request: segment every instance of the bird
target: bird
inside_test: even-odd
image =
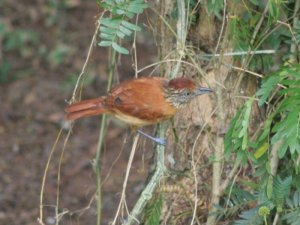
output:
[[[109,114],[128,124],[133,128],[137,129],[139,133],[154,141],[159,144],[166,145],[166,141],[151,136],[143,132],[137,128],[153,124],[156,124],[163,120],[167,120],[174,116],[179,109],[184,107],[193,99],[200,95],[213,92],[213,90],[207,87],[197,86],[195,82],[189,78],[181,77],[170,79],[159,77],[141,77],[122,82],[110,90],[107,95],[96,98],[84,100],[68,105],[65,109],[66,115],[66,119],[71,121],[86,117],[96,116],[103,114]]]

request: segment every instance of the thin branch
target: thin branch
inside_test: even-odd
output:
[[[101,171],[100,164],[100,159],[103,142],[106,130],[106,125],[107,115],[103,114],[101,118],[101,124],[98,141],[95,160],[94,161],[94,167],[96,175],[96,179],[97,199],[97,225],[100,225],[101,221],[102,200],[101,189],[101,174],[100,169]],[[110,90],[112,86],[115,69],[116,63],[116,51],[112,49],[110,49],[110,60],[109,75],[107,85],[107,92]]]
[[[44,192],[46,180],[47,174],[49,169],[50,163],[59,140],[63,130],[63,128],[61,128],[56,138],[55,142],[52,147],[45,167],[44,172],[41,188],[40,195],[40,205],[39,207],[40,209],[38,221],[41,225],[45,225],[43,221],[43,216],[44,198]],[[71,126],[70,131],[72,128]]]
[[[227,9],[226,2],[227,4],[226,0],[224,0],[223,11],[223,17],[222,24],[220,32],[217,43],[215,50],[215,54],[218,50],[218,48],[220,44],[220,40],[221,41],[224,28],[226,19],[226,7]]]
[[[132,164],[136,149],[137,149],[137,145],[139,137],[139,133],[135,133],[137,134],[135,135],[131,151],[127,166],[125,177],[123,184],[123,186],[121,196],[119,203],[118,208],[113,221],[112,224],[113,225],[115,225],[119,216],[121,209],[124,204],[126,200],[126,189],[128,181],[130,170],[132,166]]]
[[[230,181],[233,179],[237,172],[240,166],[241,162],[236,160],[233,167],[226,178],[223,182],[220,187],[220,195],[222,195],[227,187]]]
[[[185,46],[187,32],[186,15],[186,10],[185,1],[179,0],[177,0],[178,15],[177,26],[177,44],[176,46],[178,57],[177,57],[179,60],[173,69],[171,73],[171,78],[175,78],[177,75],[180,69],[181,64],[180,62],[184,55],[185,55],[185,50],[184,52]]]
[[[164,160],[164,146],[160,145],[156,145],[155,160],[156,164],[155,168],[156,168],[154,173],[144,189],[129,216],[127,222],[126,220],[125,225],[130,225],[134,224],[143,211],[146,205],[152,197],[155,190],[158,185],[159,185],[161,177],[162,177],[165,171]],[[164,137],[166,129],[164,125],[161,125],[159,131],[159,135],[160,137]]]
[[[215,57],[232,56],[236,56],[251,55],[268,54],[275,54],[276,52],[275,50],[271,49],[267,50],[263,50],[247,51],[230,52],[227,52],[219,54],[202,54],[196,56],[198,57]]]
[[[138,76],[138,67],[137,58],[136,43],[136,36],[137,32],[135,29],[134,34],[134,38],[132,48],[133,48],[134,56],[134,60],[135,74],[135,78],[139,77]],[[138,19],[139,13],[136,17],[136,26],[138,23]]]
[[[99,30],[100,25],[100,21],[103,16],[104,15],[106,11],[103,11],[101,15],[97,21],[96,26],[96,28],[91,42],[89,48],[87,56],[81,72],[79,75],[74,89],[71,100],[69,102],[71,103],[75,101],[76,97],[77,90],[80,82],[81,81],[86,69],[93,47],[96,40],[97,35]]]
[[[56,225],[59,225],[59,221],[60,221],[63,215],[65,215],[65,213],[59,213],[58,211],[59,207],[60,191],[60,183],[61,173],[61,169],[63,158],[65,152],[66,146],[72,131],[73,130],[69,129],[63,145],[62,151],[60,155],[58,167],[57,178],[57,194],[55,212],[56,221]]]
[[[194,187],[195,194],[194,192],[195,197],[194,204],[193,215],[191,223],[191,225],[193,225],[196,218],[197,209],[198,203],[198,188],[197,171],[197,166],[196,168],[197,163],[195,159],[195,152],[198,140],[199,140],[200,136],[205,128],[209,122],[209,119],[207,119],[203,125],[196,138],[193,146],[191,156],[192,154],[192,169],[194,177],[194,179],[195,185],[194,183],[195,189]],[[217,109],[216,107],[211,113],[209,117],[210,118],[214,115]],[[203,152],[203,151],[199,153],[199,158],[200,158]]]

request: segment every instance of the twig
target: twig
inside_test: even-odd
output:
[[[283,144],[283,140],[280,140],[278,141],[272,145],[271,149],[270,158],[270,173],[273,177],[276,176],[277,172],[278,164],[279,162],[278,151],[282,145]]]
[[[106,11],[103,11],[101,15],[97,21],[96,28],[91,42],[89,48],[87,56],[81,72],[79,75],[74,89],[71,100],[68,102],[74,102],[76,98],[76,95],[78,87],[83,75],[84,75],[86,68],[87,65],[90,58],[91,53],[95,42],[96,40],[97,35],[100,25],[100,21],[103,16],[104,15]]]
[[[49,169],[50,163],[59,140],[62,132],[63,130],[63,128],[61,128],[58,134],[54,144],[53,145],[51,149],[50,154],[47,161],[44,172],[41,188],[40,195],[40,209],[38,221],[41,225],[45,225],[43,221],[43,214],[44,198],[44,191],[47,174]],[[70,131],[72,128],[71,126]]]
[[[194,183],[195,189],[194,187],[195,194],[194,192],[195,197],[194,204],[193,215],[192,219],[191,224],[192,225],[194,224],[194,220],[196,219],[197,208],[198,204],[198,188],[197,171],[197,166],[196,168],[197,162],[195,162],[195,151],[197,144],[198,141],[204,129],[209,122],[207,118],[207,120],[203,125],[200,131],[199,131],[197,136],[194,142],[191,155],[192,155],[192,169],[194,177],[194,179],[195,185]],[[213,116],[216,111],[217,108],[215,108],[211,113],[209,117],[210,118]],[[199,159],[201,156],[203,151],[199,154]]]
[[[272,225],[276,225],[278,221],[279,217],[279,213],[277,211],[274,219]]]
[[[197,55],[197,57],[215,57],[232,56],[237,56],[250,55],[267,54],[274,54],[277,52],[274,50],[270,49],[268,50],[263,50],[247,51],[230,52],[227,52],[219,54],[209,54]]]
[[[65,151],[67,143],[71,134],[72,129],[69,129],[62,148],[62,151],[60,155],[58,167],[57,178],[57,194],[55,211],[56,217],[56,225],[59,225],[59,221],[60,221],[63,215],[65,215],[65,213],[59,213],[58,211],[59,207],[60,191],[60,183],[61,173],[61,169],[63,158]]]
[[[177,75],[180,69],[181,64],[180,62],[184,55],[185,55],[185,50],[184,52],[185,47],[186,35],[187,31],[186,16],[186,12],[185,1],[179,0],[177,0],[178,15],[177,26],[177,43],[176,47],[179,61],[177,63],[173,69],[170,76],[171,78],[175,78]]]
[[[220,32],[217,43],[215,50],[215,54],[218,50],[218,46],[219,47],[223,32],[225,24],[226,16],[226,7],[227,9],[226,2],[227,4],[226,0],[224,0],[223,11],[223,17],[222,24]]]
[[[252,46],[259,30],[262,25],[262,24],[267,13],[269,8],[267,4],[266,6],[259,21],[256,26],[253,33],[251,41],[250,42]]]
[[[97,203],[97,225],[100,225],[101,221],[101,210],[102,206],[101,185],[101,180],[100,163],[100,159],[102,147],[106,129],[106,118],[107,118],[106,114],[103,114],[101,120],[101,124],[98,141],[96,153],[95,162],[94,166],[96,175]],[[108,92],[111,88],[114,75],[116,59],[116,53],[115,51],[111,49],[111,57],[110,55],[111,61],[109,71],[109,77],[107,85],[107,90]]]
[[[137,221],[137,219],[141,214],[149,200],[151,199],[154,192],[156,188],[159,184],[160,180],[163,175],[165,170],[164,161],[164,146],[160,145],[157,145],[156,148],[155,156],[156,168],[154,173],[144,189],[129,216],[127,221],[126,221],[125,225],[130,225]],[[160,137],[164,137],[165,131],[166,129],[164,125],[161,125],[159,131],[159,135]]]
[[[260,74],[246,69],[239,67],[234,66],[230,64],[223,63],[223,65],[224,65],[233,69],[238,70],[243,72],[248,73],[252,75],[256,76],[260,78],[263,78],[264,76]],[[288,88],[287,87],[281,84],[277,84],[277,86],[282,88],[284,89]]]
[[[138,67],[137,58],[136,43],[136,36],[137,32],[135,29],[134,34],[134,38],[132,48],[133,48],[134,56],[134,60],[135,74],[135,78],[139,77],[138,76]],[[136,26],[138,22],[138,16],[137,14],[136,21]]]
[[[123,186],[121,196],[118,207],[117,211],[115,215],[115,217],[112,223],[112,225],[115,225],[116,223],[121,210],[121,208],[126,200],[126,189],[128,181],[130,169],[131,169],[133,160],[135,154],[136,148],[137,150],[137,145],[139,137],[139,133],[135,133],[137,134],[135,135],[131,151],[127,166],[125,177],[123,184]],[[136,219],[135,220],[136,222]]]
[[[268,11],[268,5],[266,5],[266,6],[259,21],[256,25],[250,42],[251,44],[252,45],[253,45],[258,32],[262,25],[262,23]],[[244,76],[242,75],[244,74],[240,74],[236,83],[235,86],[233,93],[237,93]],[[248,57],[246,57],[246,58],[242,60],[242,67],[247,67],[248,64],[250,60],[248,60]],[[251,51],[250,46],[248,50],[249,52]],[[251,57],[253,57],[253,55],[249,56]],[[258,44],[257,46],[259,46]],[[250,55],[246,55],[248,56]]]
[[[220,187],[220,195],[222,195],[227,187],[229,183],[233,178],[236,174],[236,173],[240,166],[241,162],[236,160],[234,164],[234,165],[226,178],[223,182]]]

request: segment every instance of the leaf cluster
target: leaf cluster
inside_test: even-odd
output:
[[[252,194],[252,193],[241,188],[236,185],[233,186],[230,192],[226,191],[227,197],[225,195],[224,199],[226,203],[226,207],[218,206],[218,213],[226,217],[233,217],[239,214],[239,218],[234,221],[234,225],[243,225],[262,224],[262,220],[270,220],[272,217],[272,213],[274,213],[274,209],[276,209],[276,212],[284,214],[283,218],[288,219],[289,217],[285,215],[291,215],[295,218],[300,216],[299,214],[300,210],[299,209],[300,195],[297,191],[292,198],[288,198],[289,196],[292,185],[292,176],[282,179],[277,175],[269,184],[265,184],[264,188],[258,185],[254,191],[257,194]],[[269,195],[265,192],[265,188],[270,188]]]
[[[275,109],[270,119],[276,118],[277,120],[274,126],[271,128],[271,124],[269,120],[268,127],[267,131],[271,129],[271,133],[273,135],[271,139],[271,145],[277,144],[281,145],[278,153],[280,158],[284,157],[288,149],[292,155],[296,152],[300,155],[300,133],[299,129],[300,117],[300,65],[296,65],[292,67],[284,67],[263,79],[261,87],[257,93],[259,100],[258,104],[261,106],[266,102],[271,102],[275,95],[280,101],[275,105]],[[260,140],[267,138],[270,133],[264,132],[261,135]],[[279,90],[278,83],[283,88]]]
[[[247,151],[246,150],[249,144],[248,134],[248,130],[251,112],[252,107],[254,99],[250,97],[250,99],[245,102],[245,103],[237,113],[235,117],[232,120],[229,129],[226,134],[224,139],[224,143],[225,153],[227,159],[229,158],[232,152],[235,152],[236,154],[237,159],[235,160],[241,161],[244,166],[247,162],[247,158],[252,155]]]
[[[299,191],[295,191],[292,197],[287,199],[286,203],[288,207],[287,213],[283,216],[283,220],[287,222],[286,223],[291,225],[295,225],[299,224],[300,218],[300,193]]]
[[[100,35],[101,41],[99,42],[99,46],[106,47],[110,46],[116,51],[122,54],[129,54],[128,50],[120,45],[119,41],[131,35],[133,32],[142,30],[139,26],[129,22],[135,15],[142,13],[148,6],[143,0],[108,0],[101,4],[102,7],[111,13],[111,17],[103,17],[100,21]]]

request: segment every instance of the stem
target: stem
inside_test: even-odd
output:
[[[174,67],[171,74],[171,78],[175,78],[180,70],[181,62],[180,62],[183,57],[185,53],[184,52],[186,37],[187,28],[186,17],[186,12],[185,1],[179,0],[177,0],[178,13],[177,28],[177,46],[176,44],[177,52],[178,56],[177,57],[179,60],[175,66]]]
[[[39,224],[44,225],[46,224],[43,221],[43,216],[44,196],[44,191],[45,187],[46,179],[52,158],[57,145],[63,130],[63,128],[61,128],[52,147],[47,161],[46,164],[44,171],[41,188],[40,193],[40,203],[39,210],[40,208],[39,216],[38,220]],[[71,126],[70,131],[72,128]]]
[[[130,225],[134,224],[143,211],[146,205],[152,197],[153,194],[157,186],[159,185],[161,177],[163,176],[165,170],[164,161],[164,151],[165,147],[161,145],[157,145],[155,150],[155,156],[156,168],[154,173],[144,189],[129,216],[127,221],[124,225]],[[161,125],[159,131],[159,137],[163,139],[166,129],[165,125]]]
[[[118,217],[122,208],[126,207],[127,210],[126,201],[126,189],[127,187],[130,170],[132,168],[132,164],[133,160],[137,147],[139,136],[141,134],[137,133],[134,138],[134,139],[131,152],[130,155],[127,166],[125,177],[123,184],[122,192],[116,215],[111,225],[115,225],[117,222]],[[134,219],[135,222],[139,222],[138,221],[135,217],[129,217],[129,221],[130,219]]]
[[[101,152],[103,144],[104,137],[106,132],[106,128],[107,116],[104,114],[101,119],[101,124],[98,141],[97,150],[96,155],[94,169],[95,167],[96,177],[96,185],[97,205],[97,225],[100,225],[101,221],[101,214],[102,206],[101,201],[102,203],[101,188],[101,175],[100,160]],[[113,80],[116,62],[116,52],[113,50],[111,50],[111,61],[109,71],[109,76],[107,86],[107,90],[108,92],[111,88]]]

